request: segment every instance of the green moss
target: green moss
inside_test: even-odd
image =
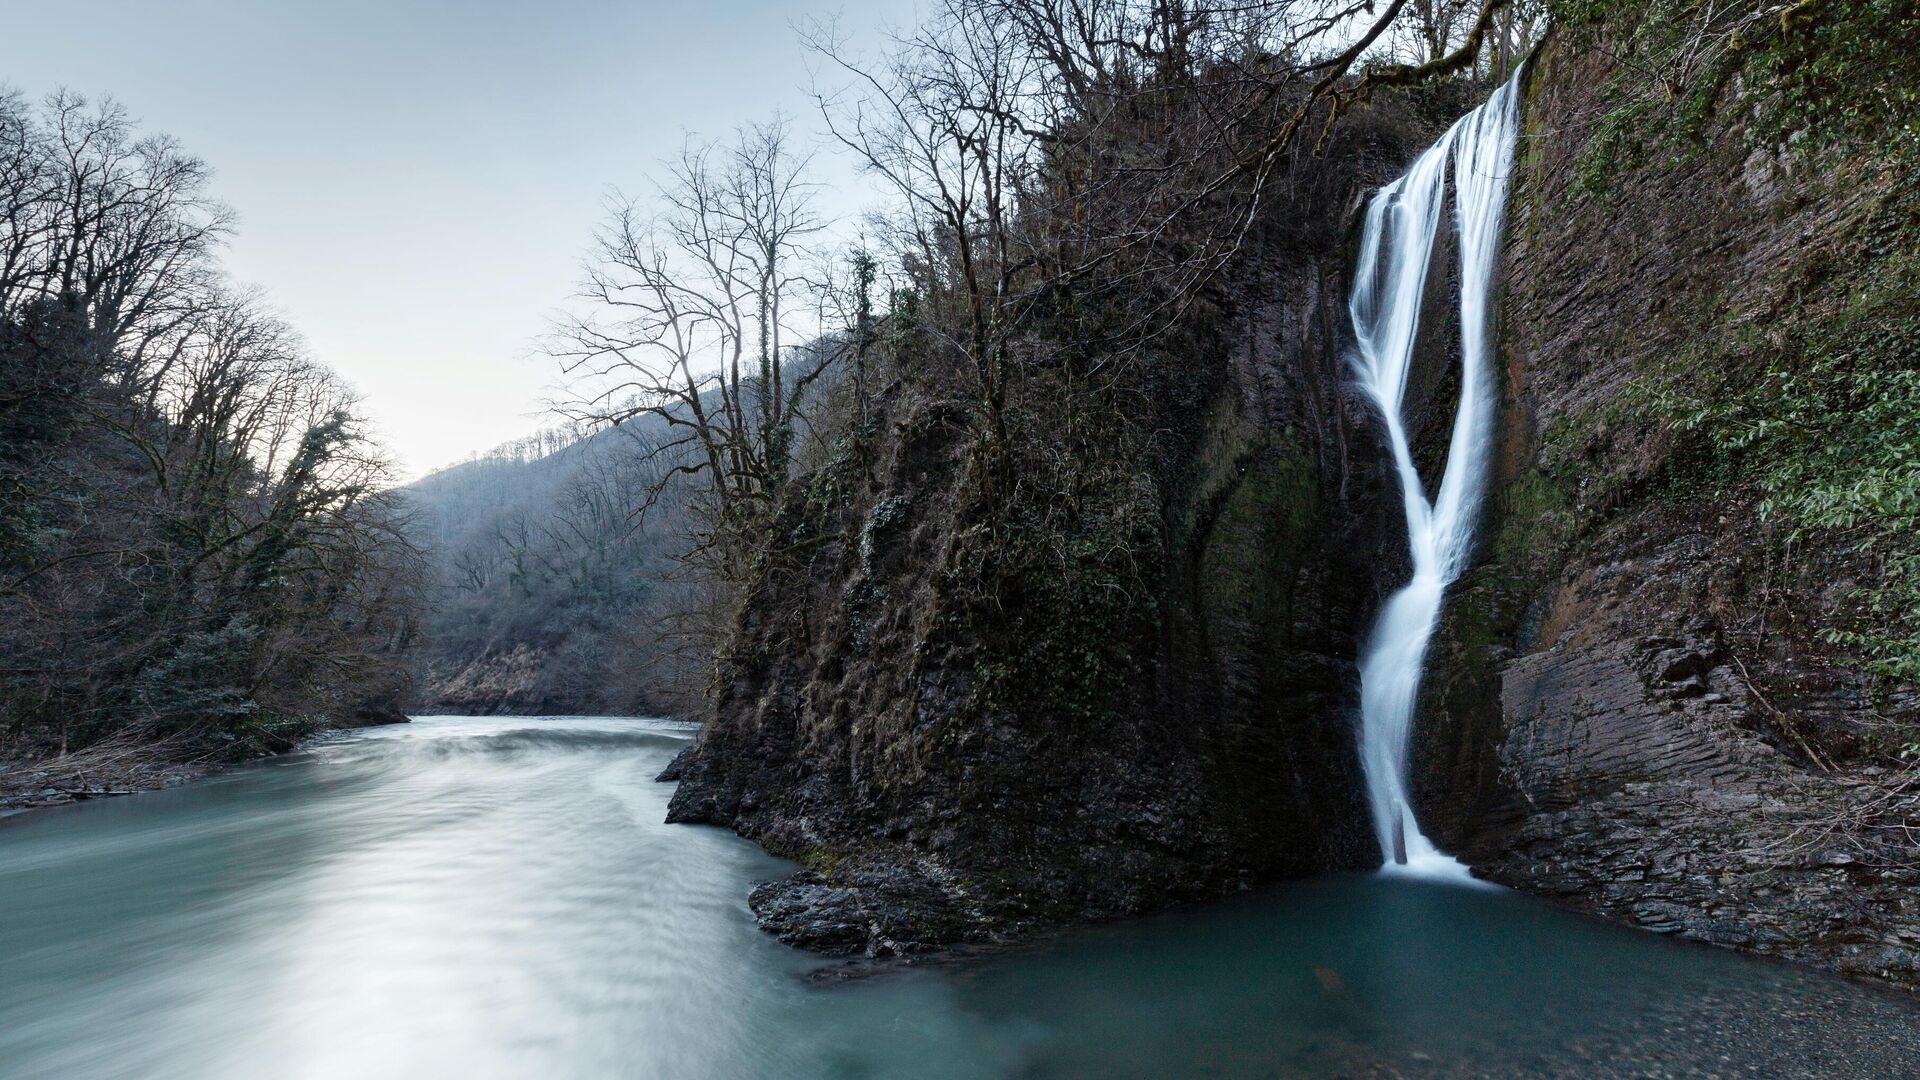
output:
[[[1566,545],[1589,536],[1632,503],[1637,494],[1630,474],[1610,460],[1618,444],[1646,438],[1647,431],[1659,423],[1630,386],[1624,396],[1573,407],[1555,416],[1542,431],[1539,442],[1540,482],[1550,482],[1558,493],[1559,506],[1540,508],[1554,511],[1557,540]],[[1523,492],[1504,497],[1525,498],[1545,492]]]
[[[1322,515],[1316,469],[1305,453],[1291,446],[1276,445],[1232,467],[1239,473],[1218,512],[1203,554],[1202,584],[1210,611],[1235,611],[1251,621],[1287,625],[1291,618],[1262,618],[1263,614],[1290,610],[1295,569],[1301,563],[1303,551],[1317,536]]]
[[[787,854],[788,858],[819,874],[829,881],[837,880],[838,875],[847,858],[844,852],[833,850],[816,845]]]
[[[1558,566],[1572,535],[1574,515],[1567,496],[1548,473],[1530,468],[1504,486],[1489,506],[1489,537],[1484,560],[1451,587],[1431,648],[1419,711],[1423,734],[1417,744],[1414,781],[1424,814],[1450,843],[1466,836],[1501,790],[1499,744],[1505,736],[1500,659],[1522,636],[1528,601],[1550,567]]]
[[[1703,6],[1688,0],[1548,0],[1549,19],[1582,46],[1610,51],[1619,62],[1602,95],[1606,104],[1575,164],[1575,189],[1592,197],[1615,194],[1615,178],[1663,153],[1687,155],[1701,147],[1730,86],[1738,86],[1743,134],[1754,147],[1789,147],[1809,158],[1836,147],[1895,163],[1920,160],[1920,49],[1920,7],[1911,0],[1806,0],[1778,12]]]
[[[1529,469],[1506,486],[1498,496],[1497,512],[1499,525],[1490,545],[1492,557],[1502,564],[1518,567],[1549,558],[1561,551],[1572,532],[1574,517],[1570,504],[1557,483],[1540,469]]]

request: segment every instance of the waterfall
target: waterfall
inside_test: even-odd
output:
[[[1413,578],[1385,603],[1359,660],[1362,714],[1361,751],[1372,816],[1388,870],[1422,876],[1472,880],[1464,866],[1438,850],[1419,829],[1407,793],[1409,737],[1424,657],[1440,612],[1444,589],[1465,570],[1491,463],[1495,398],[1490,325],[1491,285],[1518,127],[1519,71],[1481,106],[1458,121],[1397,180],[1376,192],[1367,208],[1350,309],[1357,344],[1352,360],[1360,386],[1383,416],[1404,500]],[[1460,260],[1462,353],[1459,401],[1438,496],[1429,503],[1412,459],[1402,413],[1430,261],[1446,193],[1451,159]]]

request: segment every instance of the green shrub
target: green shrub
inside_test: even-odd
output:
[[[1876,672],[1902,682],[1920,682],[1920,256],[1903,253],[1872,262],[1841,306],[1767,329],[1748,327],[1738,336],[1734,360],[1680,365],[1663,380],[1654,402],[1679,429],[1701,433],[1724,479],[1755,485],[1762,516],[1783,523],[1790,542],[1812,534],[1845,537],[1877,567],[1877,573],[1860,588],[1848,618],[1826,630],[1827,640],[1861,653]]]

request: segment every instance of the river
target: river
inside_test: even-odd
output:
[[[728,832],[662,823],[670,787],[650,781],[691,734],[683,725],[631,718],[434,718],[354,733],[177,789],[26,814],[0,823],[0,1076],[10,1078],[672,1078],[1299,1077],[1920,1076],[1920,1006],[1909,996],[1591,921],[1506,892],[1358,875],[1314,880],[1150,919],[1070,933],[1022,950],[851,981],[809,979],[822,963],[759,934],[744,903],[749,885],[791,869]]]

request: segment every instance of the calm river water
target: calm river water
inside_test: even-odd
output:
[[[837,984],[806,978],[821,962],[760,935],[743,902],[750,884],[791,869],[722,830],[661,824],[670,787],[650,781],[690,735],[681,725],[628,718],[434,718],[350,735],[180,789],[29,814],[0,823],[0,1075],[9,1078],[639,1078],[1314,1077],[1920,1077],[1920,1004],[1906,996],[1590,922],[1515,895],[1349,876],[1307,882],[1219,905],[1071,934],[1019,952]]]

